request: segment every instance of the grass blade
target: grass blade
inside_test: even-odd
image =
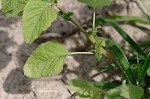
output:
[[[102,88],[105,89],[103,88],[110,89],[120,86],[121,85],[115,82],[94,82],[93,85],[98,88]]]
[[[142,68],[139,80],[138,79],[139,85],[145,77],[148,69],[149,69],[150,65],[150,53],[149,53],[146,59]]]
[[[136,23],[134,24],[138,23],[148,25],[150,25],[150,22],[146,20],[144,19],[146,18],[143,18],[135,16],[123,16],[113,15],[115,16],[110,16],[99,18],[96,19],[96,24],[101,24],[104,22],[100,19],[102,19],[114,22],[125,22]]]
[[[100,71],[98,72],[103,72],[114,69],[115,67],[115,65],[113,64],[109,64],[111,65],[101,66],[96,68],[96,70]]]
[[[113,41],[109,40],[108,41],[108,45],[113,54],[116,58],[119,64],[122,71],[125,75],[127,79],[130,79],[128,80],[132,83],[130,84],[136,85],[137,84],[135,79],[134,76],[133,72],[130,67],[130,65],[126,57],[121,50]]]
[[[146,55],[144,53],[136,43],[124,30],[115,23],[110,21],[104,20],[117,30],[120,35],[127,41],[130,45],[138,54],[140,58],[145,59]]]
[[[144,42],[140,42],[137,44],[141,47],[150,47],[150,41],[142,41]]]

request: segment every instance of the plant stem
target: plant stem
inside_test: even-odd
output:
[[[95,16],[96,12],[94,10],[93,15],[93,28],[95,28],[95,24],[96,14]]]
[[[84,30],[78,22],[73,19],[74,18],[69,17],[69,21],[73,23],[78,29],[86,35],[86,30]],[[94,45],[96,43],[95,39],[91,36],[88,36],[88,38]],[[66,14],[66,12],[62,10],[62,9],[57,6],[59,5],[55,5],[62,13]]]
[[[91,52],[72,52],[68,54],[70,55],[74,55],[79,54],[86,55],[91,54],[95,54]]]
[[[102,48],[100,50],[103,54],[105,56],[113,63],[120,69],[121,69],[120,66],[115,57],[112,56],[112,55]]]
[[[86,32],[80,25],[79,23],[70,17],[69,18],[69,19],[72,23],[78,27],[78,29],[80,29],[84,34]],[[59,9],[58,5],[54,5],[63,13],[66,14],[66,12],[64,12],[60,7]]]
[[[105,57],[106,57],[113,63],[120,68],[120,66],[115,57],[113,56],[104,49],[102,48],[99,50],[102,52]],[[73,19],[74,18],[69,17],[69,21],[73,23],[75,25],[76,25],[79,30],[81,30],[86,36],[86,30],[83,29],[78,22]],[[96,42],[96,41],[93,36],[87,36],[87,37],[94,45]],[[55,5],[62,13],[66,14],[66,12],[65,12],[60,8],[56,5]],[[94,20],[93,24],[96,24],[95,23],[95,12],[94,15],[93,20]],[[96,25],[94,25],[94,26],[95,26]]]

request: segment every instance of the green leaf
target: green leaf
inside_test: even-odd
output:
[[[6,13],[12,10],[17,4],[19,0],[1,0],[2,4],[2,10],[5,14]]]
[[[120,84],[113,82],[94,82],[93,85],[98,88],[105,88],[110,89],[120,86]]]
[[[96,70],[101,71],[99,72],[104,72],[110,70],[111,68],[111,70],[115,68],[116,66],[113,64],[109,64],[111,65],[101,66],[96,68]]]
[[[150,22],[148,20],[146,20],[146,18],[138,17],[137,16],[119,16],[119,15],[113,15],[113,16],[101,17],[101,18],[98,18],[96,19],[96,24],[102,24],[103,23],[103,20],[112,21],[112,22],[130,22],[130,23],[140,23],[140,24],[150,25]],[[104,19],[102,20],[102,19]]]
[[[50,41],[52,42],[47,42],[40,45],[30,56],[25,65],[23,71],[24,69],[24,74],[29,77],[32,78],[38,78],[46,76],[50,76],[58,74],[62,71],[63,67],[63,64],[65,56],[68,55],[69,52],[65,49],[62,45],[55,41]]]
[[[110,21],[105,20],[105,21],[115,28],[118,32],[130,45],[138,54],[140,58],[141,57],[143,59],[145,59],[146,55],[144,53],[136,43],[124,30],[115,23]]]
[[[68,21],[69,19],[73,14],[72,12],[63,13],[62,11],[59,11],[59,16],[61,16],[64,20]]]
[[[122,85],[119,89],[124,91],[120,91],[123,93],[119,93],[126,98],[130,97],[128,98],[130,99],[141,99],[144,94],[144,91],[141,87],[132,85]],[[127,94],[124,94],[125,92],[126,91]],[[123,89],[127,89],[125,90]]]
[[[103,44],[102,40],[98,39],[97,38],[95,45],[95,53],[96,61],[100,61],[100,60],[102,57],[102,52],[101,54],[100,49],[102,46],[102,42]]]
[[[52,22],[57,19],[57,14],[51,6],[49,2],[47,2],[39,0],[30,0],[25,7],[23,14],[23,31],[25,39],[25,40],[27,43],[31,43],[37,38],[38,38],[41,33],[50,27]]]
[[[102,56],[103,55],[99,52],[96,52],[95,54],[96,60],[97,62],[101,60]]]
[[[80,98],[81,99],[81,98],[84,99],[99,99],[99,96],[101,92],[102,94],[102,90],[98,89],[92,84],[84,80],[72,79],[74,80],[69,80],[68,82],[70,86],[67,86],[69,89],[75,91]]]
[[[141,83],[144,78],[145,78],[147,72],[149,74],[148,72],[150,71],[148,70],[150,67],[150,52],[147,57],[143,66],[142,67],[141,74],[140,72],[139,84]]]
[[[124,73],[131,83],[131,84],[136,85],[136,81],[134,77],[133,71],[132,71],[129,63],[126,57],[121,50],[112,40],[108,40],[108,45],[111,51],[117,60],[119,65],[120,65],[120,68],[122,71]]]
[[[7,17],[16,16],[22,12],[23,11],[26,4],[29,0],[2,0],[2,11],[5,13]]]
[[[148,76],[150,76],[150,68],[148,68],[147,73]]]
[[[95,56],[97,61],[101,61],[100,60],[102,57],[102,53],[100,51],[101,47],[107,45],[105,44],[107,40],[107,39],[99,37],[94,38],[96,39],[95,48],[94,47],[95,52]]]
[[[111,1],[109,0],[77,0],[80,2],[86,4],[90,6],[95,10],[101,7],[110,5],[111,3]]]
[[[58,2],[58,0],[47,0],[50,1],[52,3],[57,4]]]
[[[140,87],[139,86],[129,85],[124,84],[120,86],[110,90],[106,93],[105,98],[106,99],[123,99],[120,97],[123,97],[129,99],[141,99],[144,94],[144,90]]]
[[[143,42],[138,42],[138,45],[141,47],[150,47],[150,41],[141,41]]]
[[[113,88],[115,89],[112,89],[108,91],[107,92],[105,95],[104,99],[122,99],[122,98],[119,93],[119,90],[117,88]]]

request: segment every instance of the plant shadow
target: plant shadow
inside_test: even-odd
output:
[[[0,30],[0,56],[1,54],[0,61],[0,71],[4,69],[10,61],[11,61],[12,57],[11,53],[7,51],[7,48],[13,46],[15,43],[8,37],[8,33],[6,31]],[[10,44],[7,45],[5,44],[6,42]]]

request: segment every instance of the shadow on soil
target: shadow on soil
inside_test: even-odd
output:
[[[10,61],[11,61],[12,57],[11,53],[9,53],[6,49],[11,46],[7,43],[9,43],[13,46],[15,43],[8,37],[8,33],[6,31],[0,30],[0,56],[1,54],[0,61],[0,71],[5,68]]]
[[[23,56],[20,49],[19,51],[18,49],[17,57],[18,59],[18,63],[20,67],[15,69],[11,71],[10,72],[4,82],[3,85],[4,90],[8,93],[15,94],[21,94],[19,93],[23,94],[28,93],[31,91],[31,80],[28,78],[24,76],[22,69],[24,63],[28,56],[26,55]],[[7,29],[4,28],[11,28],[11,25],[17,23],[15,22],[20,21],[20,18],[5,18],[5,17],[0,10],[0,29],[1,27],[0,32],[0,56],[1,54],[0,61],[0,70],[4,69],[7,65],[12,59],[12,53],[14,52],[9,52],[8,53],[7,48],[17,45],[16,46],[18,45],[12,40],[14,38],[10,38],[7,32]],[[21,57],[18,55],[22,55]],[[22,49],[22,46],[21,47]]]

